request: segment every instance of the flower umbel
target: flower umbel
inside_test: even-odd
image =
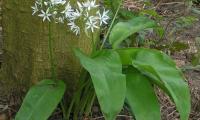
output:
[[[96,4],[96,0],[88,0],[85,2],[79,2],[75,3],[78,5],[71,6],[70,1],[71,0],[36,0],[34,6],[31,7],[33,11],[32,15],[38,14],[37,15],[42,18],[43,18],[43,22],[46,21],[52,22],[54,19],[55,23],[63,23],[67,22],[67,25],[71,28],[69,29],[77,35],[80,34],[80,28],[77,23],[81,18],[85,24],[85,29],[91,31],[91,32],[95,32],[95,29],[99,29],[103,24],[108,24],[107,22],[109,19],[108,12],[110,11],[104,9],[102,13],[99,10],[94,16],[93,11],[97,9],[99,6],[100,5]],[[77,8],[73,7],[75,6],[79,7]]]

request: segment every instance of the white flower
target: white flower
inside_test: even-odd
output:
[[[99,17],[100,22],[100,26],[103,24],[108,24],[107,21],[109,19],[110,19],[108,15],[109,10],[105,11],[105,8],[102,14],[98,11],[97,13]]]
[[[53,15],[49,13],[49,7],[46,11],[45,13],[42,9],[41,11],[42,13],[37,16],[42,17],[43,17],[43,21],[45,21],[47,19],[49,22],[50,20],[50,18],[49,17]]]
[[[40,6],[42,7],[43,0],[37,0],[35,3]]]
[[[96,0],[90,0],[92,1],[88,0],[89,1],[85,2],[82,3],[83,7],[89,10],[91,10],[91,8],[95,8],[99,6],[100,5],[96,5]]]
[[[66,14],[65,15],[66,18],[70,18],[72,14],[73,11],[74,13],[74,11],[71,6],[70,3],[69,1],[65,7],[65,10],[60,13]]]
[[[83,11],[83,7],[81,3],[79,2],[77,2],[78,7],[81,12]]]
[[[77,36],[80,32],[80,29],[72,20],[69,24],[68,22],[68,26],[70,26],[71,31],[73,31]]]
[[[99,19],[95,16],[90,16],[88,19],[88,20],[93,22],[97,22],[97,19]]]
[[[44,2],[44,5],[47,6],[48,4],[48,2]]]
[[[64,17],[59,17],[57,18],[56,19],[56,23],[64,23]]]
[[[76,9],[76,11],[72,12],[70,17],[69,15],[70,22],[72,20],[78,19],[82,14]]]
[[[96,29],[100,28],[96,25],[97,23],[96,18],[94,16],[90,16],[86,23],[86,30],[89,29],[93,32],[94,32],[95,27]]]
[[[84,20],[87,20],[89,18],[89,14],[86,10],[86,13],[84,15]]]
[[[51,4],[54,5],[59,5],[59,4],[63,5],[67,2],[64,0],[51,0]]]
[[[57,11],[53,11],[53,15],[57,15],[58,12]]]
[[[30,7],[34,10],[33,11],[32,15],[33,15],[39,11],[37,4],[35,2],[35,6]]]
[[[92,16],[89,15],[88,11],[86,11],[86,13],[84,15],[84,20],[86,20],[90,19],[92,21],[97,21],[98,17]]]

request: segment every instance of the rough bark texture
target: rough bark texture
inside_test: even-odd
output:
[[[2,0],[0,0],[0,66],[1,68],[2,56],[2,52],[3,54],[2,47],[3,46],[2,39],[2,6],[1,8],[2,4]]]
[[[1,89],[3,88],[7,94],[11,90],[26,90],[30,85],[34,84],[43,79],[50,78],[50,69],[48,49],[48,24],[41,21],[41,19],[36,16],[32,16],[32,11],[30,7],[34,4],[34,0],[3,0],[3,30],[4,52],[4,58],[1,70],[0,81]],[[52,24],[52,37],[54,41],[54,45],[55,57],[57,65],[57,72],[58,78],[67,82],[68,86],[73,86],[77,80],[78,75],[80,70],[80,66],[72,51],[71,47],[79,47],[86,52],[89,53],[91,50],[90,38],[87,37],[84,33],[78,37],[69,31],[64,24]]]

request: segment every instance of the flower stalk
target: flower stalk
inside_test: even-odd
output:
[[[105,36],[105,38],[104,38],[101,46],[100,49],[101,51],[103,49],[105,42],[106,44],[106,40],[107,40],[113,26],[116,19],[122,3],[122,0],[121,1],[117,9],[113,19],[112,20],[111,24]]]
[[[51,24],[49,21],[48,26],[48,31],[49,29],[48,34],[49,32],[48,37],[49,37],[48,40],[49,53],[49,57],[51,68],[51,78],[56,81],[56,72],[55,65],[54,54],[53,45],[53,41],[51,31]]]

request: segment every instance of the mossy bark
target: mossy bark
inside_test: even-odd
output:
[[[42,19],[36,16],[32,16],[32,11],[31,6],[34,5],[35,0],[3,0],[3,30],[4,52],[4,58],[1,70],[0,78],[0,82],[1,88],[5,89],[4,93],[12,92],[10,90],[18,91],[23,90],[27,90],[27,88],[41,80],[51,78],[49,58],[48,49],[48,23],[42,22]],[[76,82],[78,78],[80,71],[80,66],[78,61],[75,57],[72,50],[73,47],[78,47],[85,51],[86,53],[90,53],[92,47],[90,38],[85,35],[84,32],[79,36],[75,35],[69,31],[66,25],[62,24],[52,24],[52,35],[54,50],[56,65],[57,75],[58,79],[65,80],[68,86],[73,86]]]

